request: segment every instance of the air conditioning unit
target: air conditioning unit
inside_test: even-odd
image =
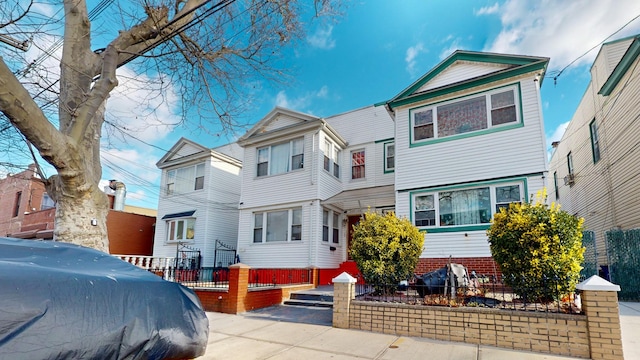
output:
[[[571,186],[572,185],[575,183],[575,177],[573,173],[571,173],[564,177],[564,184],[567,185]]]

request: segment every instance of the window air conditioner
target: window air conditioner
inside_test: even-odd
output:
[[[564,177],[564,184],[570,186],[574,184],[575,182],[574,174],[572,173]]]

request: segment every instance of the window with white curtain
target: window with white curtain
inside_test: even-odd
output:
[[[298,138],[287,142],[257,149],[257,176],[263,176],[280,174],[304,168],[304,138]]]
[[[167,171],[166,184],[166,195],[178,194],[182,194],[196,190],[200,190],[204,188],[204,181],[205,163],[199,163],[199,164],[187,166]]]
[[[412,195],[413,207],[413,220],[415,225],[419,227],[451,227],[469,225],[488,225],[493,215],[501,209],[507,207],[512,203],[521,203],[524,198],[522,182],[510,182],[499,184],[430,192],[417,192]]]

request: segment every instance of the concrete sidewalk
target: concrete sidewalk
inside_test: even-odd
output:
[[[231,315],[219,313],[207,313],[210,323],[209,340],[206,355],[197,359],[311,359],[375,359],[390,360],[394,359],[411,360],[437,359],[442,360],[450,359],[471,360],[511,360],[574,359],[574,358],[496,348],[491,347],[383,334],[353,330],[338,329],[329,326],[285,321],[277,321],[264,316],[256,316],[251,312],[240,315]]]

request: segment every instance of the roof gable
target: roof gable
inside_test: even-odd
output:
[[[163,164],[169,162],[173,162],[182,158],[192,157],[192,155],[200,153],[208,153],[209,149],[203,146],[192,141],[182,137],[172,147],[156,164],[159,168]]]
[[[451,55],[393,98],[386,103],[392,108],[407,103],[421,100],[470,87],[519,75],[538,70],[541,72],[540,77],[540,82],[544,77],[549,58],[539,57],[464,51],[458,50]]]
[[[623,56],[617,64],[615,68],[605,83],[597,93],[608,97],[635,61],[640,55],[640,35],[636,35]]]
[[[275,107],[271,112],[258,122],[245,134],[238,139],[238,144],[243,145],[252,142],[260,138],[266,138],[266,135],[274,135],[281,132],[285,133],[285,130],[289,130],[300,127],[301,125],[316,124],[320,124],[321,120],[319,117],[279,107]]]

